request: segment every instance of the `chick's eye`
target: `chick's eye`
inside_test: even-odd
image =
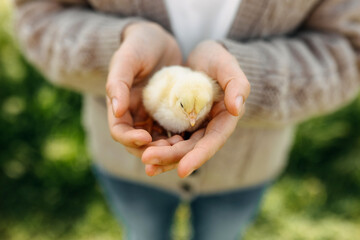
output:
[[[180,105],[183,109],[183,104],[181,103],[180,104]]]

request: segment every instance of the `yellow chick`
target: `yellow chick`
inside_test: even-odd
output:
[[[167,130],[173,133],[180,133],[186,131],[193,131],[197,129],[206,118],[211,109],[214,102],[219,100],[221,91],[219,85],[212,79],[202,72],[194,71],[189,68],[178,66],[166,67],[155,73],[143,90],[143,103],[145,108],[152,117],[156,121]]]

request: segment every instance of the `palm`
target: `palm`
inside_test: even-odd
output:
[[[143,129],[149,132],[152,137],[153,142],[155,140],[164,139],[167,137],[166,132],[162,127],[152,120],[148,113],[147,113],[142,101],[142,96],[143,84],[137,84],[132,87],[130,94],[130,101],[129,110],[130,116],[128,124],[132,125],[137,129]]]
[[[150,147],[142,154],[142,161],[147,164],[153,164],[151,168],[146,169],[148,174],[151,175],[177,168],[180,177],[185,177],[208,161],[225,143],[235,129],[239,118],[243,115],[244,111],[243,102],[249,94],[249,84],[244,74],[241,70],[235,58],[226,51],[222,46],[215,42],[209,41],[198,45],[190,55],[187,64],[193,69],[204,72],[217,81],[224,91],[224,99],[213,106],[210,114],[209,121],[205,129],[201,129],[193,133],[189,139],[184,141],[180,141],[171,146],[162,146]]]

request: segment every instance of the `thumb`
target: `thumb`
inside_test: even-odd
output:
[[[231,115],[235,116],[239,116],[243,109],[245,100],[248,98],[250,91],[250,84],[247,78],[234,57],[223,48],[223,52],[217,64],[218,65],[213,66],[217,81],[225,93],[224,100],[226,108]]]
[[[107,96],[111,103],[113,113],[115,117],[120,117],[125,114],[129,107],[130,101],[130,89],[131,89],[138,65],[133,59],[133,54],[131,54],[126,46],[122,46],[113,56],[111,63],[106,85],[106,90]]]

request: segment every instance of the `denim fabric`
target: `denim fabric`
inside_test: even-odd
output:
[[[205,195],[195,198],[190,204],[192,216],[193,234],[193,240],[239,240],[245,229],[255,218],[255,217],[258,212],[262,197],[270,184],[266,183],[258,186],[220,194]]]
[[[105,196],[112,211],[117,219],[125,228],[127,240],[166,240],[171,239],[170,234],[171,227],[176,209],[181,201],[180,197],[173,193],[160,189],[108,175],[104,171],[94,167],[94,171],[104,191]],[[252,221],[258,210],[261,199],[269,184],[263,184],[255,187],[219,194],[203,195],[197,197],[189,202],[192,216],[191,218],[193,231],[193,240],[231,240],[240,239],[242,233],[246,226]]]

